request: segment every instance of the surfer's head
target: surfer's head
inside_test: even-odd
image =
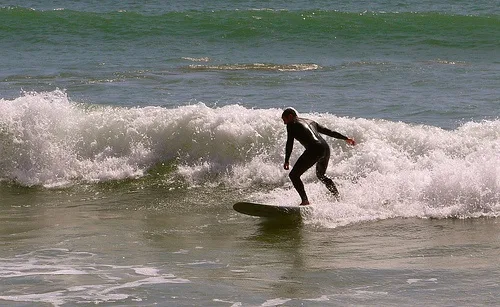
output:
[[[282,115],[282,119],[285,125],[286,124],[291,123],[297,116],[297,112],[295,109],[291,108],[287,108],[283,111]]]

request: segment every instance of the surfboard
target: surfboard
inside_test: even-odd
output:
[[[301,218],[301,207],[297,206],[281,206],[275,205],[254,203],[248,202],[238,202],[233,205],[233,209],[238,212],[246,215],[262,217],[273,218],[287,217],[288,218]]]

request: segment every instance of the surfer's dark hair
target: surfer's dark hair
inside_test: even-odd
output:
[[[283,111],[282,116],[283,117],[285,117],[291,114],[294,116],[297,116],[297,111],[295,109],[291,108],[287,108]]]

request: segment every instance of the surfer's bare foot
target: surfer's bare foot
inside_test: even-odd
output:
[[[310,204],[309,201],[305,200],[307,201],[303,201],[303,202],[298,205],[300,206],[306,206]]]

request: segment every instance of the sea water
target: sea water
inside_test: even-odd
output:
[[[0,5],[0,240],[0,303],[15,306],[115,305],[120,306],[225,306],[462,305],[466,306],[494,305],[499,301],[500,201],[500,73],[500,2],[494,1],[457,2],[453,1],[358,1],[349,3],[333,1],[169,1],[103,3],[94,1],[16,1]],[[357,140],[354,148],[339,139],[327,138],[332,153],[327,175],[334,178],[342,197],[338,203],[316,179],[313,169],[302,176],[312,207],[305,210],[301,223],[262,220],[233,212],[232,203],[243,200],[288,205],[301,202],[282,166],[287,132],[279,116],[286,106],[295,107],[301,115]],[[297,141],[291,159],[292,165],[303,150]]]

